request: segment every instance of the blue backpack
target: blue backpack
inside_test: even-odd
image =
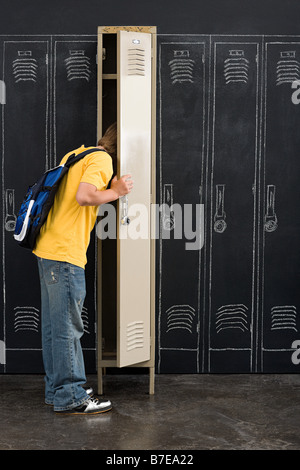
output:
[[[66,174],[71,166],[83,158],[87,155],[96,151],[105,151],[98,148],[93,148],[80,153],[77,155],[71,154],[65,163],[60,165],[45,172],[34,184],[29,187],[21,205],[17,218],[15,227],[14,238],[21,247],[27,248],[33,250],[36,242],[37,237],[43,224],[44,223],[53,204],[55,195],[62,179]]]

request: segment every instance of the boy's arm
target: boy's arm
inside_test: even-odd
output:
[[[118,181],[116,177],[114,177],[111,183],[111,188],[106,190],[99,191],[93,184],[81,182],[79,185],[76,196],[76,200],[80,206],[96,206],[117,200],[121,196],[128,194],[133,188],[133,182],[130,178],[130,175],[124,175]]]

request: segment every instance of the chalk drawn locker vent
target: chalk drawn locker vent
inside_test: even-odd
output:
[[[248,308],[243,304],[229,304],[219,307],[216,313],[215,325],[217,333],[219,333],[224,330],[231,329],[237,329],[243,332],[249,331]]]
[[[224,75],[226,86],[230,83],[247,83],[249,76],[249,60],[244,57],[244,50],[229,50],[229,57],[225,59],[224,64]]]
[[[89,82],[91,74],[90,59],[89,57],[85,55],[85,50],[69,50],[69,57],[65,59],[65,64],[67,76],[67,79],[69,82],[75,80],[85,80]]]
[[[37,74],[38,68],[37,60],[32,57],[32,51],[18,51],[18,58],[13,61],[12,66],[15,83],[24,82],[29,81],[36,82],[37,78]]]
[[[87,308],[83,306],[81,316],[84,328],[84,333],[89,334],[90,334],[89,327],[89,321],[88,312]]]
[[[192,334],[193,332],[193,328],[195,316],[195,310],[192,306],[185,304],[180,304],[178,305],[174,305],[166,310],[167,320],[167,333],[172,331],[181,330],[187,331]]]
[[[292,84],[296,80],[300,80],[300,63],[296,57],[296,51],[280,51],[280,58],[277,63],[276,70],[276,85],[278,86],[284,84]]]
[[[187,82],[194,83],[194,72],[195,60],[191,59],[189,50],[174,50],[174,56],[172,60],[170,60],[168,64],[170,68],[170,78],[173,85],[177,83],[181,84]]]
[[[16,334],[23,331],[31,331],[37,333],[39,332],[40,319],[39,310],[32,306],[18,306],[14,308],[14,330]]]
[[[282,330],[292,330],[298,333],[297,324],[297,311],[296,306],[290,305],[281,305],[279,306],[273,306],[271,309],[271,331]]]
[[[143,348],[144,346],[144,322],[142,321],[134,321],[136,322],[132,322],[128,323],[126,331],[126,348],[128,352],[138,348]]]
[[[139,46],[140,47],[132,47],[128,48],[128,75],[131,76],[145,76],[146,72],[145,61],[145,49]]]

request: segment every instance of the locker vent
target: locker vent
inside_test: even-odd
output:
[[[292,83],[296,80],[299,80],[300,76],[300,62],[296,58],[296,51],[280,51],[280,60],[278,60],[276,68],[276,86],[286,83]]]
[[[128,51],[128,75],[135,76],[145,76],[145,50],[140,47],[137,47],[133,48],[129,48]]]
[[[15,333],[22,331],[27,331],[29,330],[37,333],[39,332],[40,318],[40,313],[38,309],[32,306],[26,306],[22,307],[18,306],[14,308],[14,327]]]
[[[242,82],[247,83],[249,76],[249,61],[244,56],[244,50],[229,50],[229,57],[225,59],[224,64],[224,76],[226,84],[233,83]]]
[[[132,322],[127,325],[127,351],[130,351],[137,348],[142,348],[144,345],[144,322],[142,321],[138,321],[136,322]]]
[[[69,50],[69,57],[65,58],[65,63],[67,75],[67,80],[69,81],[81,79],[85,80],[89,83],[91,73],[90,62],[90,58],[86,56],[84,50]]]
[[[170,77],[172,84],[187,82],[194,83],[194,70],[195,60],[191,59],[189,50],[174,50],[174,54],[173,59],[169,61],[168,65],[170,66]]]
[[[215,324],[217,333],[218,333],[225,329],[239,329],[243,332],[249,330],[248,309],[245,304],[227,304],[229,305],[224,305],[218,308],[216,315],[216,320]]]
[[[273,306],[271,309],[271,331],[277,330],[290,329],[298,332],[297,325],[297,310],[296,306],[290,305],[282,305],[278,306]]]
[[[181,304],[179,305],[174,305],[167,309],[166,313],[167,315],[167,333],[172,330],[181,329],[187,330],[189,333],[193,333],[193,325],[195,317],[195,309],[189,305]]]
[[[18,51],[18,58],[13,61],[13,72],[15,83],[22,81],[31,81],[36,82],[37,78],[37,71],[38,67],[37,60],[32,57],[32,51]]]

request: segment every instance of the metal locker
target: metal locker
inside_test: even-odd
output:
[[[98,336],[97,340],[98,352],[98,390],[101,394],[103,389],[102,378],[103,368],[132,366],[137,367],[148,367],[150,372],[150,383],[149,392],[154,394],[154,241],[151,237],[154,221],[150,214],[154,203],[155,181],[155,40],[156,27],[98,27],[98,139],[110,124],[117,121],[118,129],[117,177],[130,173],[134,181],[134,189],[129,195],[119,199],[113,206],[116,210],[116,240],[98,240]],[[135,223],[143,227],[141,236],[134,236]]]

